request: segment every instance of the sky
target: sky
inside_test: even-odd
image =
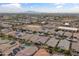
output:
[[[53,13],[79,13],[79,3],[0,3],[0,13],[18,13],[30,11],[39,12]]]

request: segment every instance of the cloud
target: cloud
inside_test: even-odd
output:
[[[0,7],[18,7],[16,8],[20,7],[19,8],[22,6],[18,3],[14,3],[16,4],[4,4],[0,5]]]
[[[65,3],[54,3],[54,5],[63,5],[67,3]]]
[[[68,9],[68,8],[65,8],[64,4],[65,3],[62,4],[58,3],[54,5],[52,4],[50,4],[56,8],[52,8],[51,6],[51,8],[47,6],[46,8],[46,6],[44,7],[41,6],[37,7],[32,6],[32,5],[28,8],[26,8],[26,7],[30,5],[27,5],[27,6],[24,8],[22,4],[18,3],[10,3],[8,4],[0,4],[0,13],[6,13],[4,12],[12,13],[13,11],[13,13],[26,12],[27,10],[30,11],[45,12],[49,12],[60,13],[79,13],[79,4],[72,4],[75,6],[72,6],[72,7]],[[65,5],[67,5],[67,7],[69,6],[66,4]]]
[[[57,6],[55,8],[57,9],[55,9],[51,12],[62,13],[79,13],[79,4],[76,4],[72,3],[74,4],[70,3],[71,7],[69,8],[68,9],[69,5],[66,4],[68,3],[57,3],[53,5]],[[67,7],[67,8],[66,9],[66,7]]]
[[[79,4],[77,5],[76,3],[73,8],[79,8]]]
[[[22,2],[22,0],[1,0],[0,3],[18,3]]]
[[[77,0],[1,0],[0,3],[2,2],[3,3],[37,3],[35,2],[40,3],[79,3],[79,1]]]
[[[57,6],[55,7],[57,8],[63,8],[63,5],[59,5]]]
[[[0,12],[4,13],[3,12],[5,13],[6,12],[10,13],[15,12],[22,12],[26,11],[21,5],[20,3],[12,3],[8,4],[1,4],[0,7]]]
[[[58,8],[63,8],[65,4],[66,3],[54,3],[55,8],[60,9]]]

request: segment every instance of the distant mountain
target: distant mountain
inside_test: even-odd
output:
[[[33,14],[38,15],[42,15],[40,14],[44,15],[48,15],[57,16],[79,16],[79,13],[57,13],[49,12],[51,13],[46,12],[42,12],[34,11],[22,11],[20,12],[13,12],[7,13],[9,12],[0,13],[0,15],[5,15],[18,14],[28,14],[32,15],[30,14],[35,15]]]
[[[0,12],[0,15],[2,13],[6,14],[4,13],[34,13],[32,14],[37,13],[35,14],[40,13],[42,12],[30,11],[20,11],[16,12]]]
[[[27,11],[24,13],[34,13],[32,14],[36,13],[34,14],[40,13],[42,12],[31,11]]]

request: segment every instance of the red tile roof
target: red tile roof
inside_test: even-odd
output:
[[[42,49],[38,50],[34,56],[49,56],[50,55],[45,49]]]

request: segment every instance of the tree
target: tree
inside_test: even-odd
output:
[[[38,32],[34,31],[33,30],[33,34],[36,34]]]

